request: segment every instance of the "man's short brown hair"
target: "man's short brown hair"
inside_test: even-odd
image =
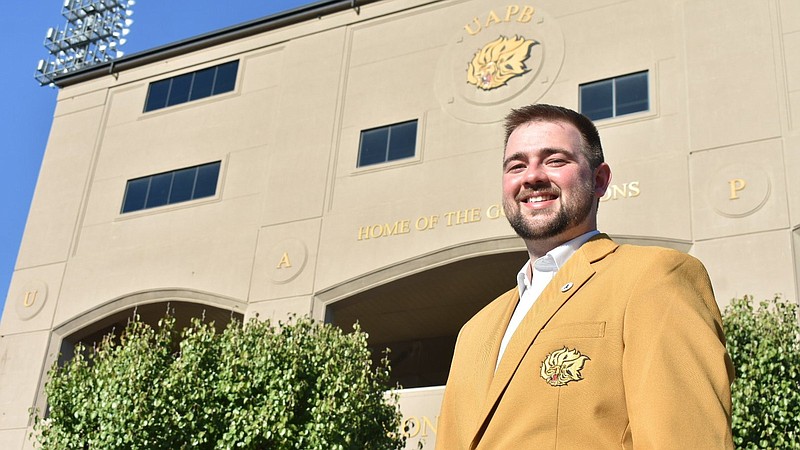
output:
[[[583,145],[582,151],[587,158],[592,169],[597,168],[604,160],[602,146],[598,132],[592,121],[585,116],[573,110],[559,106],[544,104],[531,104],[511,111],[504,119],[505,133],[504,148],[507,144],[510,136],[516,128],[530,122],[566,122],[576,127],[582,137]]]

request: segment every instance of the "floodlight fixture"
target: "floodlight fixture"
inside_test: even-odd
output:
[[[128,18],[134,12],[130,9],[135,0],[64,0],[62,14],[67,21],[63,28],[53,27],[48,29],[44,43],[50,54],[48,58],[39,61],[34,77],[42,85],[52,85],[55,79],[86,67],[110,61],[123,55],[117,48],[127,41],[121,36],[126,36],[133,21]]]

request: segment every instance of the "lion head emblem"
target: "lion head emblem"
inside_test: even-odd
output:
[[[498,39],[487,44],[473,56],[472,60],[469,64],[467,78],[468,83],[474,85],[483,90],[490,90],[505,85],[508,80],[526,73],[528,70],[524,63],[530,56],[530,48],[539,43],[519,36],[509,38],[501,35]]]
[[[540,374],[545,381],[552,386],[557,387],[566,385],[569,382],[582,380],[582,376],[580,372],[583,368],[586,361],[591,359],[574,349],[569,349],[565,347],[548,354],[542,363]]]

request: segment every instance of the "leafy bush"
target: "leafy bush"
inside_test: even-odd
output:
[[[752,296],[734,300],[725,310],[723,321],[727,339],[727,347],[736,370],[736,378],[732,386],[734,442],[737,448],[746,449],[768,448],[773,449],[800,449],[800,326],[798,322],[798,305],[778,298],[761,302],[757,308],[753,305]]]
[[[397,404],[397,395],[384,394],[389,372],[387,359],[376,369],[372,369],[365,334],[358,329],[347,335],[334,326],[318,324],[304,317],[275,327],[268,322],[250,321],[244,325],[234,323],[218,334],[213,326],[196,320],[180,333],[175,328],[175,319],[167,316],[156,329],[135,320],[125,330],[118,344],[109,336],[92,352],[79,347],[74,358],[62,367],[53,366],[45,389],[50,408],[47,419],[34,414],[34,436],[43,449],[232,449],[398,449],[405,445],[399,431],[401,417]],[[179,351],[173,351],[173,343],[179,341]]]

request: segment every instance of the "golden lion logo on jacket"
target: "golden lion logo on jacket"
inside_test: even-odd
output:
[[[547,355],[542,363],[540,374],[545,381],[552,386],[557,387],[566,385],[568,382],[577,381],[583,379],[580,372],[583,368],[586,361],[591,359],[574,349],[564,348],[554,351]]]
[[[485,90],[490,90],[505,85],[509,79],[522,75],[528,71],[524,63],[530,57],[530,48],[538,42],[518,36],[510,38],[501,35],[498,39],[487,44],[475,54],[468,67],[467,82]]]

